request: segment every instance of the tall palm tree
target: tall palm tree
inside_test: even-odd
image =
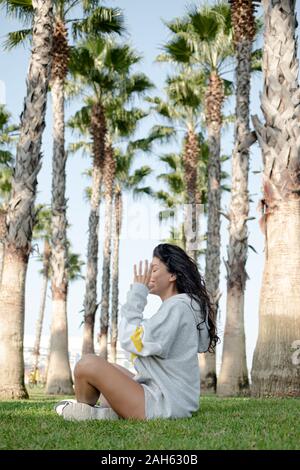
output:
[[[46,297],[49,277],[51,250],[50,242],[51,236],[51,211],[43,205],[37,205],[37,215],[33,229],[33,239],[38,240],[43,240],[44,244],[42,259],[43,267],[41,272],[43,280],[42,281],[42,287],[40,296],[40,305],[39,312],[36,324],[35,340],[33,349],[33,353],[32,375],[33,383],[37,382],[36,378],[37,376],[40,351],[40,346],[46,301]]]
[[[112,139],[108,133],[106,140],[105,157],[104,169],[103,173],[104,193],[105,208],[104,225],[103,261],[102,276],[101,310],[100,319],[100,326],[99,343],[100,349],[99,353],[100,357],[107,359],[108,355],[107,347],[108,337],[109,313],[110,278],[111,245],[112,231],[112,215],[113,189],[116,170],[116,160],[114,152]]]
[[[129,111],[125,111],[124,106],[135,95],[144,93],[151,85],[146,76],[142,74],[130,74],[130,68],[140,60],[139,56],[127,45],[120,46],[112,41],[105,41],[100,38],[92,38],[82,43],[77,49],[73,51],[70,68],[77,83],[73,84],[74,93],[79,92],[85,96],[85,105],[74,117],[70,122],[71,127],[78,128],[84,133],[88,130],[92,137],[93,147],[93,181],[92,186],[91,209],[89,220],[89,231],[88,254],[85,298],[84,303],[84,333],[82,354],[94,352],[94,320],[97,307],[97,303],[98,241],[99,211],[102,180],[104,184],[105,214],[105,236],[104,245],[101,310],[104,324],[108,324],[110,251],[113,184],[115,173],[115,159],[112,148],[112,144],[116,131],[123,136],[129,128],[132,132],[140,118],[145,116],[144,112],[134,108]]]
[[[52,273],[53,319],[51,337],[55,343],[51,349],[46,389],[48,393],[73,393],[71,373],[68,357],[67,324],[67,316],[66,312],[67,302],[67,292],[68,288],[66,267],[67,263],[66,228],[67,221],[66,216],[65,183],[65,167],[67,154],[64,149],[64,86],[68,68],[69,48],[67,41],[66,16],[70,9],[82,2],[76,1],[70,6],[70,2],[64,2],[65,9],[59,7],[56,17],[54,35],[53,62],[51,82],[53,102],[53,120],[54,124],[53,133],[53,169],[52,192]],[[107,24],[107,19],[105,16],[105,27],[95,26],[90,17],[86,19],[91,21],[90,27],[86,31],[94,34],[106,32]],[[93,14],[93,7],[100,2],[83,2],[83,9]],[[78,24],[74,23],[78,32]],[[116,31],[115,27],[109,31]]]
[[[45,122],[45,116],[48,86],[50,73],[53,25],[52,6],[52,0],[35,0],[33,4],[34,8],[34,19],[32,37],[32,49],[27,80],[27,89],[23,112],[21,116],[20,136],[17,148],[16,159],[12,184],[12,190],[9,202],[6,220],[5,249],[2,277],[2,282],[0,288],[0,339],[2,351],[0,358],[0,396],[4,398],[24,398],[28,397],[24,382],[23,338],[24,332],[24,310],[25,282],[29,255],[31,248],[32,229],[34,218],[34,202],[36,194],[37,176],[41,166],[41,143]]]
[[[250,89],[250,79],[252,60],[252,43],[256,35],[255,12],[255,2],[251,0],[241,2],[232,0],[231,5],[232,22],[234,31],[233,39],[236,51],[236,114],[234,148],[232,156],[232,176],[231,199],[228,217],[229,221],[229,232],[228,259],[226,263],[227,273],[227,308],[221,368],[218,379],[217,390],[218,394],[223,396],[230,395],[236,396],[243,395],[249,395],[250,390],[246,357],[246,350],[244,324],[244,298],[245,286],[247,278],[246,265],[248,246],[248,236],[247,225],[249,210],[248,177],[249,167],[249,147],[241,148],[250,131],[249,124]]]
[[[264,83],[261,101],[261,107],[264,117],[264,123],[260,122],[257,116],[253,116],[252,120],[262,152],[264,169],[262,185],[263,197],[260,203],[262,215],[260,224],[265,237],[265,262],[260,296],[259,315],[259,329],[257,342],[254,353],[251,373],[253,394],[257,396],[300,396],[300,379],[296,348],[300,337],[300,247],[299,243],[300,231],[300,184],[299,173],[300,135],[299,118],[300,93],[298,75],[299,62],[297,56],[296,28],[297,24],[294,0],[279,2],[268,0],[263,3],[265,24],[263,60]]]
[[[175,37],[164,46],[165,53],[160,56],[159,60],[188,64],[196,70],[204,71],[208,78],[204,109],[210,155],[208,166],[208,200],[207,241],[205,275],[206,284],[217,316],[218,304],[221,293],[219,289],[220,263],[220,225],[221,199],[220,180],[221,176],[220,159],[220,143],[222,123],[222,108],[226,94],[226,89],[231,89],[231,84],[223,78],[230,58],[234,55],[230,10],[229,5],[223,1],[213,6],[189,7],[186,16],[182,19],[178,19],[166,24]],[[201,376],[201,387],[203,391],[215,393],[217,380],[216,373],[216,361],[215,352],[202,354],[200,358]]]

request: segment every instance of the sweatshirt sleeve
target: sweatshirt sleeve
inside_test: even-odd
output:
[[[166,359],[168,355],[170,347],[174,341],[178,330],[181,313],[178,304],[170,303],[161,309],[149,319],[143,319],[143,313],[147,300],[146,300],[149,290],[147,286],[141,283],[134,283],[127,295],[127,300],[121,309],[121,318],[119,328],[119,338],[121,347],[136,356],[145,356],[156,355]]]

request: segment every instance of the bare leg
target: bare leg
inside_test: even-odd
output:
[[[132,373],[127,369],[122,366],[115,363],[111,363],[111,365],[112,365],[120,370],[126,375],[133,378],[134,376],[135,378],[135,374]],[[99,400],[101,405],[107,407],[111,407],[111,406],[104,396],[102,395],[104,394],[100,394],[100,396]]]
[[[111,407],[120,417],[125,418],[145,419],[145,397],[143,387],[131,377],[104,359],[92,354],[87,354],[77,363],[74,371],[75,383],[75,391],[78,402],[86,403],[95,406],[101,392]]]

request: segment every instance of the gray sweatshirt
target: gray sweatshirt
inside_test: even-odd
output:
[[[160,392],[160,399],[156,399],[156,408],[154,415],[165,417],[188,417],[199,408],[200,386],[200,373],[197,353],[206,351],[209,345],[208,322],[198,304],[185,293],[174,295],[163,301],[157,312],[151,318],[143,319],[143,312],[147,303],[148,287],[141,283],[135,282],[127,294],[127,300],[121,309],[121,317],[119,327],[119,338],[121,347],[131,353],[134,366],[138,374],[135,380]]]

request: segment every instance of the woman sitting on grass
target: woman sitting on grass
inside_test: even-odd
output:
[[[178,246],[165,243],[155,247],[152,262],[148,268],[148,260],[143,273],[142,260],[139,265],[139,274],[134,264],[134,279],[127,296],[127,300],[121,309],[121,318],[119,328],[119,338],[121,347],[130,352],[137,374],[133,374],[126,369],[93,354],[84,355],[76,365],[74,372],[76,400],[65,400],[56,405],[56,411],[66,419],[82,420],[91,419],[113,419],[126,418],[141,419],[190,417],[199,408],[200,388],[200,374],[197,352],[213,351],[218,340],[213,309],[202,278],[194,261]],[[160,308],[151,318],[144,319],[143,315],[148,293],[158,295],[162,301]],[[101,393],[102,405],[96,406]]]

